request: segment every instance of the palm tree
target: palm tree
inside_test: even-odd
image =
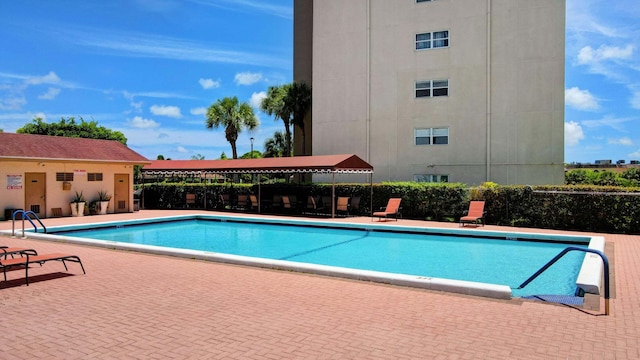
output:
[[[310,86],[304,82],[294,82],[289,86],[285,102],[285,107],[288,108],[292,115],[291,123],[301,129],[302,141],[302,155],[305,155],[306,143],[306,138],[304,122],[306,116],[310,110],[312,103],[312,91]]]
[[[220,99],[215,103],[211,105],[207,112],[206,126],[210,129],[222,126],[225,128],[225,137],[230,144],[232,149],[233,159],[238,159],[236,145],[236,143],[239,133],[245,128],[252,130],[258,126],[258,121],[251,106],[247,102],[240,103],[237,97],[227,97]]]
[[[278,118],[284,122],[285,128],[285,147],[284,156],[291,156],[291,131],[290,127],[292,114],[290,108],[285,105],[285,99],[287,96],[289,90],[290,84],[286,84],[279,86],[272,86],[268,89],[266,98],[264,98],[261,104],[261,110],[271,116],[275,116],[277,121]]]
[[[282,157],[286,153],[285,146],[285,137],[283,133],[277,130],[271,138],[266,139],[265,144],[265,151],[264,156],[265,158],[270,157]]]

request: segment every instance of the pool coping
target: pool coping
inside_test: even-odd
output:
[[[511,287],[504,285],[391,273],[312,264],[227,254],[214,252],[125,243],[111,241],[38,233],[27,231],[24,235],[29,238],[84,245],[120,250],[135,251],[145,253],[248,266],[291,271],[381,283],[499,299],[512,299]],[[346,222],[340,223],[315,220],[280,219],[246,216],[240,217],[202,213],[120,221],[110,221],[50,227],[49,229],[58,231],[75,230],[98,227],[103,227],[195,219],[242,222],[256,222],[272,224],[287,224],[305,226],[357,229],[371,231],[386,231],[433,234],[476,236],[481,235],[472,229],[430,228],[414,227],[398,225],[390,226],[378,223],[367,224]],[[571,242],[585,242],[589,239],[589,247],[604,250],[604,237],[547,234],[539,233],[519,233],[515,239],[512,232],[500,231],[482,231],[481,236],[501,238],[512,240],[537,240]],[[581,268],[576,285],[582,288],[586,292],[600,294],[602,262],[590,256],[586,256]],[[0,234],[13,235],[9,230],[0,230]]]

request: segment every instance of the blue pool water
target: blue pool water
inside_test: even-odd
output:
[[[576,288],[576,280],[585,254],[576,252],[570,253],[522,290],[516,289],[520,284],[568,245],[563,243],[524,241],[471,237],[350,229],[341,229],[310,226],[291,226],[230,221],[186,220],[140,225],[133,225],[72,231],[58,234],[69,236],[175,248],[197,250],[253,257],[411,275],[505,285],[511,287],[513,296],[519,297],[542,294],[574,295]],[[587,246],[574,243],[570,246]]]

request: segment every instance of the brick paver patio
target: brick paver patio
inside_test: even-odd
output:
[[[59,262],[31,268],[32,283],[25,287],[23,270],[8,271],[8,282],[0,284],[0,303],[2,331],[0,338],[0,359],[167,359],[556,359],[640,359],[640,236],[606,235],[606,240],[613,245],[615,291],[611,303],[611,316],[603,316],[604,308],[589,310],[517,299],[497,300],[281,271],[270,270],[36,240],[0,237],[0,244],[36,248],[40,253],[64,252],[80,255],[87,271],[85,276],[77,264],[71,263],[67,273]],[[162,211],[141,211],[136,213],[75,218],[45,219],[45,225],[163,216],[191,212]],[[445,227],[458,225],[402,220],[401,225]],[[541,231],[487,226],[486,229]],[[0,222],[0,229],[11,229],[11,222]],[[371,221],[364,218],[335,221]]]

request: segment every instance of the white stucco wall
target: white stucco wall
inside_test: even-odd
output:
[[[489,180],[502,184],[552,184],[564,182],[564,68],[565,0],[441,0],[429,2],[374,0],[323,0],[313,2],[313,155],[355,153],[375,167],[374,181],[412,180],[414,174],[447,174],[450,182],[462,182],[473,185]],[[414,128],[447,127],[449,131],[449,145],[419,146],[414,145]],[[449,97],[414,98],[415,81],[449,79]],[[449,30],[449,47],[415,51],[415,33]]]

